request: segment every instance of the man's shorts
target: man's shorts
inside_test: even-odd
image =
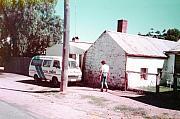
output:
[[[103,83],[107,82],[107,79],[108,73],[104,72],[103,74],[102,72],[101,80],[101,84],[103,81]]]

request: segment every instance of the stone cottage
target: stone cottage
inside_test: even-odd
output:
[[[156,75],[158,70],[162,69],[164,61],[167,57],[162,51],[167,51],[174,47],[177,43],[176,42],[158,39],[136,35],[126,34],[128,33],[121,33],[126,31],[127,22],[123,20],[118,20],[118,32],[110,31],[104,31],[100,36],[94,43],[87,51],[85,55],[84,63],[83,78],[85,82],[89,85],[98,86],[99,84],[99,73],[101,65],[101,60],[105,60],[110,67],[110,79],[108,82],[110,86],[118,88],[127,88],[138,89],[143,87],[156,86]]]

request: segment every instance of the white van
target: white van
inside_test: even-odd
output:
[[[31,60],[29,67],[29,76],[30,76],[34,77],[35,81],[48,80],[52,82],[54,86],[57,86],[61,81],[62,61],[62,57],[58,56],[34,56]],[[68,60],[69,64],[68,71],[68,81],[73,81],[71,82],[77,81],[81,81],[82,75],[82,73],[79,67],[77,67],[76,62],[74,59],[70,58]]]

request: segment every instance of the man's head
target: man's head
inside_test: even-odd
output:
[[[105,65],[103,64],[105,64],[107,63],[103,60],[102,59],[101,64]]]

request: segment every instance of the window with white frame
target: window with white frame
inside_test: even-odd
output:
[[[140,73],[141,79],[147,80],[148,73],[148,69],[146,68],[141,68],[141,72]]]

